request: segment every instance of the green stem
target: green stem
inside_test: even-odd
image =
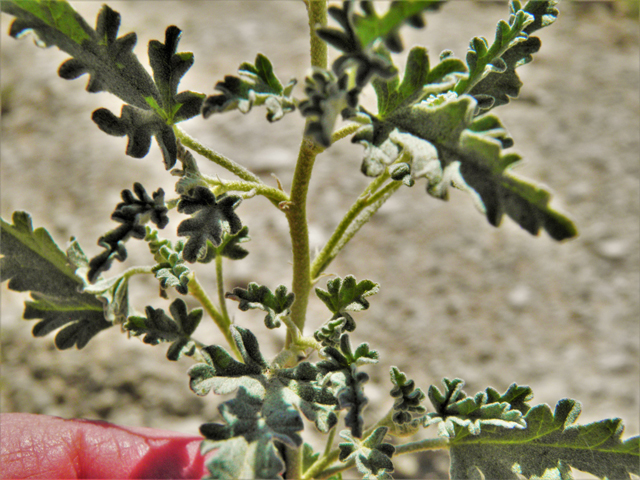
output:
[[[307,4],[310,32],[310,43],[311,65],[315,67],[326,69],[328,63],[327,44],[316,35],[315,28],[319,25],[324,26],[327,22],[327,7],[326,0],[307,0]]]
[[[140,267],[132,267],[127,269],[122,275],[123,278],[127,279],[132,276],[134,275],[141,274],[152,274],[154,273],[152,269],[152,267],[142,266],[138,266]]]
[[[396,446],[395,455],[402,455],[420,451],[435,450],[445,449],[449,448],[449,440],[445,438],[439,437],[437,438],[429,438]]]
[[[311,275],[312,281],[315,281],[342,249],[367,221],[402,184],[402,182],[394,181],[387,183],[384,187],[380,188],[381,181],[377,179],[372,182],[358,198],[345,215],[326,244],[318,254],[311,265]],[[364,211],[369,208],[371,211]]]
[[[230,191],[255,192],[255,194],[263,196],[277,203],[284,202],[288,202],[290,199],[288,195],[282,190],[260,183],[244,181],[229,181],[204,175],[202,175],[202,179],[209,185],[214,186],[221,187],[225,192]]]
[[[289,226],[292,245],[293,263],[292,288],[297,300],[292,304],[291,319],[302,333],[304,327],[309,293],[311,288],[310,267],[309,238],[306,211],[306,203],[309,184],[316,156],[323,150],[309,138],[304,137],[301,144],[292,183],[290,199],[286,212]],[[325,25],[327,21],[327,5],[326,0],[308,0],[306,3],[308,14],[310,33],[310,47],[311,67],[327,68],[327,45],[315,34],[316,25]],[[285,349],[290,345],[291,339],[288,334]]]
[[[183,145],[193,150],[204,157],[210,160],[246,181],[262,184],[263,183],[260,178],[239,164],[221,154],[210,149],[201,144],[177,126],[174,126],[174,132]]]
[[[205,310],[211,317],[214,321],[225,337],[231,349],[238,359],[243,360],[231,334],[230,327],[230,320],[219,312],[214,305],[195,277],[194,273],[190,273],[191,277],[188,285],[190,293],[198,300]]]
[[[218,296],[220,307],[222,317],[225,319],[225,324],[230,326],[231,322],[226,305],[226,303],[223,274],[223,258],[222,253],[218,251],[215,258],[216,276],[216,280]]]
[[[293,479],[297,480],[302,478],[302,448],[298,448],[292,447],[285,445],[285,454],[286,466],[285,479]]]
[[[309,292],[311,288],[310,267],[309,239],[306,210],[306,204],[309,182],[318,149],[315,143],[310,138],[304,138],[301,145],[292,183],[290,202],[286,210],[292,244],[293,264],[292,290],[295,295],[295,301],[292,306],[291,313],[291,318],[293,322],[302,332],[304,328]],[[288,335],[286,347],[287,349],[292,339]]]

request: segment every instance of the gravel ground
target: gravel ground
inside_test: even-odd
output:
[[[399,191],[332,265],[329,273],[369,278],[382,284],[370,310],[359,314],[355,342],[367,341],[381,353],[381,368],[368,370],[371,376],[367,417],[372,420],[390,406],[388,368],[396,364],[424,389],[446,376],[465,378],[470,395],[490,385],[502,391],[513,382],[532,386],[536,401],[552,404],[567,396],[583,402],[582,423],[616,415],[625,419],[627,435],[639,434],[640,340],[639,176],[640,126],[638,20],[619,4],[564,2],[558,24],[538,33],[544,45],[532,64],[518,70],[524,84],[520,99],[497,110],[525,160],[516,172],[549,186],[556,193],[552,205],[569,213],[581,230],[578,239],[558,244],[544,234],[533,238],[508,219],[497,229],[490,227],[465,194],[454,191],[448,203],[426,196],[423,184]],[[114,225],[109,218],[122,190],[141,180],[149,192],[161,187],[172,193],[174,179],[163,170],[157,147],[141,161],[124,156],[125,139],[103,135],[90,120],[90,112],[102,106],[119,112],[121,102],[106,94],[85,94],[86,77],[67,83],[54,74],[66,55],[54,49],[36,49],[30,40],[15,41],[5,35],[11,18],[2,14],[2,98],[1,216],[7,220],[15,209],[31,212],[35,226],[46,226],[61,246],[74,234],[90,256],[101,251],[95,240]],[[136,339],[128,340],[115,328],[103,333],[81,351],[55,352],[52,336],[35,340],[21,315],[24,295],[10,293],[2,286],[1,411],[103,419],[121,424],[167,428],[195,433],[200,423],[216,418],[216,399],[195,397],[187,387],[188,358],[168,365],[163,347],[150,348]],[[261,51],[271,59],[281,80],[303,79],[308,65],[305,10],[301,2],[223,1],[139,2],[108,2],[123,15],[120,33],[138,32],[138,56],[144,60],[149,39],[163,39],[166,26],[174,23],[184,31],[179,50],[195,52],[196,62],[180,87],[212,93],[213,84]],[[295,113],[272,125],[264,121],[264,110],[258,109],[247,116],[239,113],[188,122],[183,128],[206,144],[244,164],[270,182],[274,172],[288,190],[303,122]],[[237,211],[253,235],[247,259],[228,266],[228,289],[254,281],[273,287],[290,282],[290,249],[285,219],[262,198],[246,200]],[[323,154],[316,163],[309,203],[312,248],[320,247],[367,180],[358,172],[363,148],[344,141]],[[406,45],[427,45],[434,63],[445,47],[462,57],[472,35],[492,38],[496,22],[506,14],[505,3],[455,1],[429,17],[427,30],[405,30]],[[446,478],[447,455],[426,453],[397,459],[398,478]],[[282,343],[281,332],[267,333],[259,316],[233,310],[237,324],[252,328],[263,340],[265,353],[273,356]],[[149,304],[166,308],[152,281],[136,281],[131,295],[138,310]],[[310,305],[309,328],[317,328],[328,316],[317,300]],[[93,25],[99,2],[79,2],[77,7]],[[223,342],[220,333],[207,324],[198,337],[207,343]],[[202,283],[214,285],[214,273],[201,269]],[[225,173],[201,161],[201,169],[209,175]],[[131,243],[130,258],[145,248]]]

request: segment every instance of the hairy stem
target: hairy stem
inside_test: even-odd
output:
[[[401,455],[420,451],[445,449],[449,448],[449,440],[445,438],[440,437],[436,438],[429,438],[396,446],[395,455]]]
[[[226,304],[226,303],[223,274],[223,257],[220,251],[215,256],[216,277],[217,289],[219,302],[220,306],[221,314],[225,321],[226,326],[231,324],[231,323]]]
[[[223,180],[209,176],[202,175],[202,179],[209,185],[219,187],[225,191],[255,192],[255,194],[263,196],[276,203],[287,202],[291,199],[283,190],[260,183],[244,181],[231,181]]]
[[[302,478],[302,449],[288,446],[284,446],[285,450],[286,467],[285,478],[297,480]]]
[[[246,181],[262,184],[260,178],[244,167],[238,164],[232,160],[217,152],[206,147],[190,136],[177,126],[174,126],[174,131],[179,140],[184,146],[189,148],[206,158],[210,160]]]
[[[311,138],[304,137],[301,144],[291,187],[290,202],[286,211],[292,244],[293,262],[292,290],[296,297],[296,301],[292,304],[291,317],[294,324],[302,331],[304,327],[309,293],[311,288],[309,242],[306,209],[307,193],[315,159],[322,150]],[[327,7],[326,0],[308,0],[306,4],[308,13],[310,33],[310,45],[311,67],[327,68],[327,45],[315,33],[316,26],[327,24]],[[286,348],[291,342],[290,335],[287,335]]]
[[[318,254],[314,260],[311,267],[311,280],[315,281],[342,249],[369,219],[403,183],[395,181],[386,184],[383,188],[379,188],[381,182],[377,179],[372,182],[358,198],[345,215],[326,244]]]
[[[191,294],[198,300],[205,310],[211,317],[224,335],[231,349],[238,359],[243,360],[231,334],[230,327],[230,320],[219,312],[193,274],[191,272],[188,285],[190,294]]]
[[[292,306],[291,313],[291,319],[301,332],[304,328],[309,292],[311,288],[309,239],[306,210],[306,204],[309,182],[318,149],[313,141],[308,138],[304,138],[301,145],[291,188],[290,202],[286,211],[292,244],[293,262],[292,290],[295,295],[295,301]],[[291,336],[287,336],[287,348],[291,341]]]

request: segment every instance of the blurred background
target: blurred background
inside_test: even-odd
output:
[[[397,365],[425,391],[444,377],[465,379],[468,395],[491,386],[503,392],[512,382],[532,386],[535,402],[553,405],[563,397],[575,398],[583,403],[582,423],[609,417],[623,417],[627,435],[639,434],[640,344],[639,171],[640,129],[638,12],[635,2],[561,2],[559,22],[538,32],[543,47],[532,63],[517,70],[524,83],[520,98],[495,110],[516,142],[514,149],[525,158],[515,172],[554,190],[553,206],[569,214],[580,230],[579,238],[559,245],[544,234],[533,238],[506,217],[500,229],[491,227],[463,192],[453,192],[448,203],[426,195],[423,182],[398,191],[329,268],[329,273],[367,278],[382,284],[368,311],[355,314],[358,325],[351,343],[367,342],[381,353],[380,368],[369,368],[367,419],[375,420],[391,406],[389,368]],[[14,210],[30,211],[35,227],[45,226],[63,249],[74,235],[90,257],[102,251],[95,241],[115,225],[109,218],[123,191],[139,180],[150,193],[161,187],[172,197],[175,178],[165,172],[157,145],[144,160],[125,156],[126,139],[106,135],[90,120],[91,111],[104,106],[119,114],[121,101],[105,93],[85,93],[86,76],[70,82],[57,77],[57,68],[68,56],[56,49],[38,49],[29,37],[16,42],[6,34],[12,17],[1,14],[1,213],[8,220]],[[166,361],[166,346],[149,347],[113,328],[97,336],[84,350],[55,351],[53,335],[35,339],[30,332],[35,322],[21,320],[25,296],[8,290],[2,285],[1,361],[0,398],[2,412],[27,412],[105,420],[126,425],[156,427],[196,433],[201,422],[216,420],[219,398],[195,396],[188,388],[188,357],[172,364]],[[298,78],[295,95],[301,99],[303,80],[309,66],[306,11],[302,1],[217,1],[145,2],[108,2],[122,17],[120,36],[134,30],[138,35],[137,54],[145,65],[148,40],[164,38],[164,29],[173,23],[184,31],[178,51],[193,51],[197,60],[179,87],[212,94],[214,84],[260,53],[269,56],[281,81]],[[266,110],[257,107],[246,116],[236,112],[186,122],[182,127],[203,143],[245,165],[274,186],[273,172],[288,190],[304,121],[295,113],[272,125],[265,121]],[[227,290],[254,281],[269,286],[290,285],[290,245],[284,217],[262,198],[247,199],[237,210],[252,238],[246,260],[226,263]],[[359,171],[363,148],[344,140],[318,157],[310,191],[309,212],[312,249],[320,248],[368,180]],[[406,51],[416,43],[428,47],[433,65],[444,48],[463,58],[472,36],[484,36],[492,42],[497,21],[508,16],[507,2],[453,1],[428,17],[426,30],[403,29]],[[447,454],[429,452],[396,458],[396,478],[447,478]],[[238,324],[258,334],[266,356],[273,356],[282,345],[284,331],[266,331],[260,313],[243,313],[233,301],[228,306]],[[141,312],[146,304],[167,309],[169,302],[158,298],[155,279],[134,279],[131,303]],[[316,298],[311,303],[307,326],[311,332],[330,316]],[[225,343],[222,336],[206,318],[196,337],[206,343]],[[130,265],[151,261],[144,243],[129,241]],[[78,2],[76,7],[93,26],[101,2]],[[215,272],[203,265],[197,270],[202,283],[215,292]],[[198,162],[203,173],[229,178],[222,170],[202,159]],[[364,102],[373,102],[373,92],[366,92]],[[114,263],[113,274],[126,267]],[[168,232],[180,221],[174,216]]]

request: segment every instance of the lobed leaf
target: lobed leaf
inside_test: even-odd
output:
[[[521,410],[529,407],[522,402],[531,398],[531,392],[529,388],[512,385],[504,395],[498,396],[496,391],[492,389],[485,392],[480,392],[473,397],[468,397],[462,389],[464,382],[460,379],[450,380],[446,378],[442,381],[446,388],[442,394],[433,384],[427,392],[436,412],[426,414],[425,428],[436,423],[440,435],[451,438],[463,438],[468,435],[477,436],[488,426],[498,427],[508,429],[523,429],[527,426]],[[518,401],[517,406],[522,409],[512,408],[511,401]]]
[[[332,313],[337,314],[346,311],[359,311],[368,309],[369,303],[366,298],[379,292],[379,284],[369,280],[364,280],[357,282],[354,276],[348,275],[344,279],[337,277],[327,282],[327,290],[316,288],[316,295],[322,300]]]
[[[9,280],[8,287],[12,290],[22,292],[30,291],[32,300],[25,302],[24,319],[40,319],[33,329],[33,335],[37,337],[42,336],[62,327],[54,339],[58,349],[68,349],[75,345],[81,349],[99,332],[113,325],[105,319],[105,306],[96,296],[80,291],[84,281],[75,273],[76,268],[53,240],[48,232],[42,228],[33,229],[31,216],[25,212],[14,212],[11,225],[0,218],[1,231],[0,244],[0,282]]]
[[[206,257],[208,248],[207,244],[208,240],[216,247],[222,243],[223,234],[227,232],[232,235],[237,234],[242,228],[241,220],[233,210],[243,201],[239,196],[223,194],[217,198],[208,188],[197,186],[187,195],[182,195],[178,205],[178,211],[182,213],[195,214],[191,219],[184,220],[178,227],[177,235],[189,237],[184,247],[183,258],[188,262],[193,263]]]
[[[621,419],[609,419],[584,425],[574,424],[581,411],[581,405],[574,400],[564,399],[557,403],[554,413],[547,405],[537,405],[531,408],[524,417],[526,429],[484,428],[479,435],[452,439],[450,444],[451,466],[450,474],[452,479],[461,479],[480,474],[487,478],[515,479],[520,478],[571,478],[570,466],[601,478],[630,479],[632,475],[640,475],[640,436],[621,441],[623,427]]]
[[[578,235],[575,226],[567,217],[549,207],[551,195],[548,191],[511,173],[510,168],[521,159],[514,153],[504,154],[503,149],[511,146],[513,142],[497,117],[487,114],[473,118],[477,102],[469,95],[458,96],[447,94],[395,110],[382,121],[374,123],[374,127],[356,134],[354,140],[365,144],[373,153],[385,148],[392,155],[400,149],[396,146],[389,148],[389,144],[400,144],[410,158],[408,163],[428,179],[427,187],[429,192],[441,198],[447,199],[446,187],[450,184],[472,193],[491,225],[498,227],[504,214],[508,215],[524,229],[535,236],[543,228],[554,240],[563,240]],[[398,159],[392,157],[381,162],[388,165]],[[411,135],[419,140],[402,137],[404,133]],[[437,152],[440,167],[435,163],[434,158]],[[392,137],[395,128],[400,133]],[[420,141],[429,142],[419,146]],[[365,159],[365,163],[374,161]]]
[[[296,81],[292,80],[284,87],[273,71],[272,65],[268,58],[262,54],[258,54],[253,65],[249,63],[243,63],[238,70],[240,77],[226,76],[223,82],[218,82],[215,87],[221,94],[206,97],[202,109],[202,113],[205,119],[215,113],[221,113],[237,109],[243,113],[248,113],[254,105],[258,106],[265,105],[268,111],[267,118],[269,122],[280,120],[285,114],[295,110],[295,103],[291,94]]]
[[[166,169],[172,168],[176,161],[176,138],[171,126],[198,114],[204,98],[203,94],[186,91],[177,94],[177,87],[180,80],[193,63],[193,53],[175,53],[181,31],[173,25],[166,30],[164,44],[154,40],[149,43],[149,57],[153,73],[152,79],[133,52],[138,37],[133,32],[118,38],[121,15],[105,5],[98,15],[94,31],[65,0],[54,2],[46,0],[23,1],[19,0],[2,1],[2,10],[16,17],[10,28],[10,34],[16,38],[31,30],[45,46],[57,46],[73,57],[61,65],[58,72],[62,78],[71,80],[88,73],[89,79],[86,89],[90,92],[106,91],[117,96],[125,102],[120,117],[103,108],[93,111],[92,118],[100,129],[111,135],[128,137],[127,154],[136,158],[142,158],[149,152],[151,137],[155,137],[161,149]]]
[[[391,367],[390,373],[391,381],[394,386],[390,393],[392,397],[396,399],[393,406],[394,412],[392,419],[395,424],[402,425],[414,422],[414,415],[420,415],[426,413],[426,408],[421,403],[426,396],[420,388],[415,388],[415,381],[407,379],[406,375],[395,367]],[[416,419],[416,426],[420,420]]]
[[[478,102],[478,113],[506,104],[513,98],[518,96],[522,83],[515,71],[516,68],[532,61],[532,55],[540,50],[541,42],[539,38],[529,35],[533,32],[556,21],[558,13],[556,0],[546,0],[544,1],[530,1],[523,9],[519,1],[511,1],[509,22],[502,20],[497,25],[494,41],[490,48],[485,38],[475,37],[472,41],[466,58],[470,69],[470,79],[475,79],[471,85],[463,81],[455,88],[458,93],[468,93],[475,97]]]
[[[277,417],[264,415],[264,400],[253,395],[242,386],[235,398],[222,404],[218,408],[227,424],[203,424],[200,430],[205,439],[200,446],[203,455],[217,448],[216,454],[210,457],[206,464],[210,474],[210,478],[234,480],[240,478],[279,478],[284,471],[285,465],[280,454],[275,445],[276,441],[292,447],[299,446],[302,442],[297,432],[303,429],[302,421],[295,410],[284,411],[279,411]]]
[[[130,316],[124,325],[124,329],[130,332],[135,336],[140,336],[144,335],[143,342],[154,346],[161,342],[172,342],[167,352],[167,358],[172,361],[177,361],[181,355],[192,356],[196,351],[196,345],[191,336],[201,321],[203,314],[203,309],[195,309],[188,313],[186,303],[178,297],[169,307],[171,316],[167,315],[162,309],[155,309],[149,305],[145,309],[146,317],[136,316]]]
[[[281,317],[290,315],[290,308],[296,298],[293,292],[287,292],[286,286],[280,285],[273,294],[268,287],[259,285],[251,281],[246,289],[239,287],[234,288],[232,292],[225,294],[226,298],[238,301],[240,310],[245,311],[252,309],[261,309],[268,313],[265,317],[265,324],[269,330],[281,326]]]
[[[90,282],[95,282],[100,274],[109,269],[113,260],[125,261],[127,257],[125,242],[131,237],[141,239],[146,235],[144,224],[150,220],[160,228],[164,228],[169,220],[167,216],[168,210],[164,203],[164,191],[160,189],[153,193],[153,198],[149,197],[142,185],[136,182],[134,186],[135,197],[132,192],[126,189],[121,192],[122,202],[118,204],[110,218],[122,225],[99,238],[98,244],[106,249],[105,251],[89,261],[89,270],[87,275]]]

